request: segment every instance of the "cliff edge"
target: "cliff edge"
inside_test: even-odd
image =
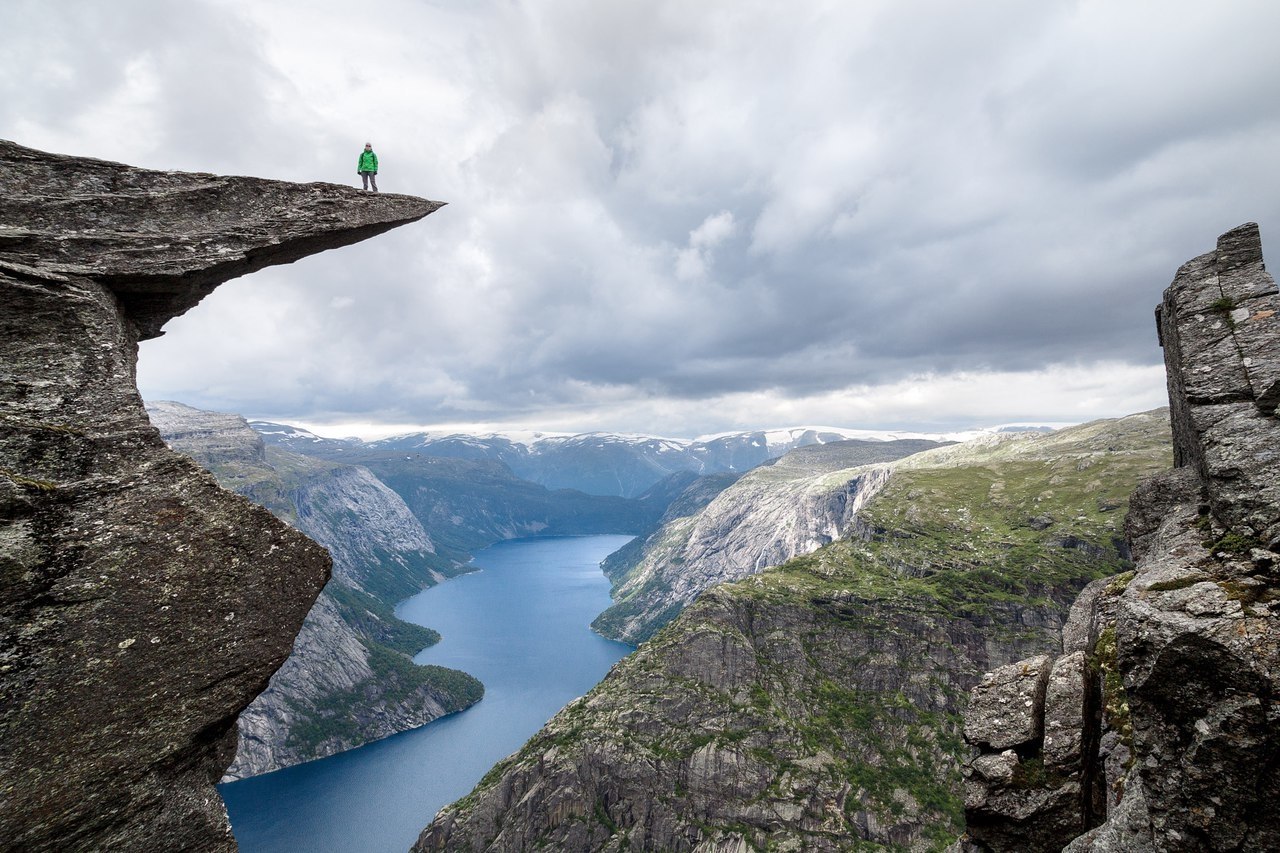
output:
[[[977,688],[965,716],[965,735],[981,752],[966,767],[967,848],[980,850],[1154,853],[1158,851],[1271,851],[1280,849],[1280,647],[1280,323],[1277,285],[1264,268],[1258,227],[1250,222],[1219,237],[1216,249],[1181,266],[1156,313],[1166,363],[1175,454],[1175,470],[1148,480],[1134,493],[1125,531],[1138,562],[1134,571],[1094,583],[1079,598],[1064,632],[1063,655],[1023,661],[991,672]]]
[[[428,215],[442,203],[343,187],[138,169],[115,163],[49,154],[0,140],[0,586],[0,848],[16,850],[235,850],[224,808],[214,786],[234,754],[236,718],[286,658],[302,620],[330,574],[326,551],[253,504],[218,487],[211,475],[167,449],[148,419],[135,386],[136,347],[229,278],[357,241]]]

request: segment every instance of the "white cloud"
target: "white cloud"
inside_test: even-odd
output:
[[[12,0],[0,7],[0,136],[48,149],[156,166],[353,183],[355,153],[371,138],[382,160],[381,186],[451,202],[430,218],[371,241],[228,284],[141,349],[140,382],[146,395],[303,421],[514,422],[545,427],[715,431],[713,419],[887,425],[912,416],[952,422],[1065,419],[1148,407],[1155,382],[1107,393],[1117,376],[1159,370],[1150,312],[1177,266],[1243,220],[1261,221],[1267,248],[1280,213],[1280,171],[1273,168],[1280,104],[1267,87],[1280,73],[1268,36],[1280,26],[1280,6],[1251,0],[1223,4],[1135,2],[814,2],[782,7],[767,0],[466,2],[387,0],[367,19],[339,0],[194,0],[184,3]],[[1000,390],[1016,386],[1029,406],[1015,416]]]
[[[616,423],[633,424],[638,432],[690,438],[719,431],[803,424],[861,425],[891,429],[957,430],[1015,423],[1046,423],[1066,425],[1157,408],[1167,403],[1162,367],[1105,363],[1054,365],[1031,371],[992,371],[937,375],[924,373],[881,385],[854,385],[798,396],[783,388],[721,394],[694,400],[640,396],[623,389],[582,388],[573,404],[538,409],[536,421],[514,416],[503,419],[455,419],[437,422],[401,422],[393,425],[345,420],[309,421],[304,425],[325,435],[375,437],[421,430],[488,432],[532,428],[573,432],[612,429]]]
[[[736,231],[736,223],[731,212],[722,211],[709,217],[690,233],[687,247],[679,251],[676,258],[675,270],[676,278],[683,282],[699,281],[705,277],[715,249]]]

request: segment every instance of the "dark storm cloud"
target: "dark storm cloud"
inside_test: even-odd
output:
[[[0,9],[0,134],[43,147],[170,167],[349,182],[357,147],[372,137],[384,162],[383,186],[451,202],[425,222],[348,249],[229,284],[143,349],[140,376],[147,395],[280,418],[425,423],[468,420],[664,431],[818,419],[879,424],[930,410],[941,420],[1091,418],[1159,404],[1162,393],[1150,311],[1176,267],[1234,224],[1256,219],[1270,241],[1280,202],[1273,143],[1280,126],[1280,61],[1268,41],[1280,22],[1280,8],[1268,3],[934,2],[624,2],[430,3],[390,0],[365,17],[345,3],[197,3],[15,3]]]

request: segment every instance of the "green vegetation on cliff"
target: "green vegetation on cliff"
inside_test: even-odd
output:
[[[324,753],[326,744],[332,742],[346,744],[362,741],[366,716],[414,702],[422,703],[424,694],[436,698],[445,713],[451,713],[468,707],[483,698],[484,688],[479,680],[464,672],[433,665],[417,665],[405,656],[377,643],[365,642],[372,678],[348,690],[324,694],[319,700],[305,707],[295,707],[301,718],[288,732],[288,746],[299,754]]]
[[[572,704],[424,832],[418,850],[484,849],[683,850],[708,842],[750,850],[841,851],[942,849],[962,831],[960,716],[967,692],[985,670],[1056,647],[1070,601],[1085,583],[1129,566],[1121,529],[1129,495],[1140,478],[1170,466],[1167,412],[1159,411],[1038,436],[1007,436],[919,453],[898,463],[887,485],[862,512],[864,538],[840,541],[747,579],[712,588],[621,664],[585,698]]]
[[[331,583],[326,592],[332,597],[340,616],[365,641],[411,657],[437,643],[441,638],[439,632],[429,628],[395,618],[392,607],[374,596],[341,584]]]
[[[706,589],[775,566],[844,535],[862,504],[881,486],[888,466],[897,460],[939,446],[937,442],[911,439],[887,441],[848,440],[800,447],[733,480],[700,479],[672,504],[658,529],[644,536],[643,542],[612,556],[603,566],[613,585],[614,604],[598,616],[591,627],[606,636],[635,644],[648,639]]]
[[[1006,605],[1067,606],[1077,589],[1092,580],[1129,568],[1122,527],[1129,494],[1141,478],[1171,465],[1163,415],[1143,414],[1062,431],[1047,448],[1043,438],[1008,441],[990,447],[965,445],[923,453],[904,461],[861,515],[873,532],[868,538],[843,541],[743,582],[752,595],[773,600],[911,602],[911,607],[958,618],[984,618]]]

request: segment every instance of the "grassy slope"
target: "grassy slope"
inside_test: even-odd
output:
[[[877,532],[869,541],[843,541],[743,584],[754,594],[773,599],[845,597],[909,602],[933,612],[954,616],[982,616],[999,603],[1041,604],[1052,592],[1123,570],[1127,559],[1122,527],[1130,493],[1141,478],[1171,465],[1165,416],[1146,413],[1119,420],[1091,423],[1052,436],[1010,440],[994,445],[949,447],[905,459],[883,491],[864,510],[863,517]]]
[[[686,508],[684,514],[668,511],[660,528],[607,559],[603,567],[611,580],[614,603],[597,617],[591,627],[605,636],[634,643],[645,640],[678,615],[688,601],[670,598],[673,573],[680,571],[696,528],[705,521],[703,515],[711,501],[729,499],[736,505],[752,505],[762,492],[777,494],[818,480],[829,492],[839,492],[863,466],[890,462],[938,445],[926,440],[900,440],[884,442],[866,441],[842,441],[797,448],[738,477],[721,479],[705,478],[699,488],[703,501],[677,501],[671,509]]]
[[[623,663],[585,699],[569,706],[518,753],[496,768],[455,808],[462,831],[483,837],[493,832],[492,804],[504,787],[555,787],[548,779],[560,771],[572,790],[585,768],[605,763],[619,791],[584,790],[581,811],[595,849],[618,850],[646,843],[640,827],[628,825],[627,813],[663,812],[692,826],[700,839],[741,837],[753,849],[940,849],[960,832],[963,821],[957,758],[962,754],[958,714],[969,688],[986,668],[1054,647],[1058,627],[1078,589],[1090,580],[1125,569],[1127,554],[1121,532],[1128,496],[1140,478],[1170,466],[1167,414],[1163,410],[1042,435],[937,449],[908,458],[864,514],[875,530],[868,540],[842,541],[743,581],[714,588]],[[687,787],[691,765],[709,748],[731,752],[745,789],[737,793]],[[566,823],[526,829],[525,839],[553,845],[570,837]],[[809,816],[808,821],[758,821],[754,815],[784,813],[788,807]],[[625,776],[638,766],[649,768],[630,790]],[[735,660],[728,683],[713,662]]]

